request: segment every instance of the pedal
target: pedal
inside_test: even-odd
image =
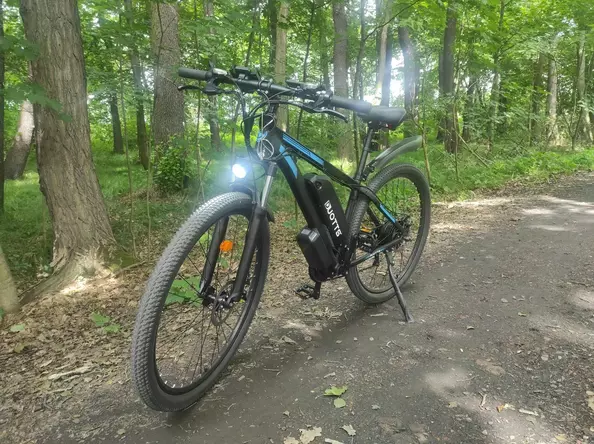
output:
[[[321,282],[316,282],[314,287],[309,284],[305,284],[295,290],[296,294],[305,299],[314,298],[312,299],[318,300],[320,297]]]

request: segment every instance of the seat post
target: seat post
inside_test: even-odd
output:
[[[370,150],[373,136],[376,130],[369,125],[361,155],[354,178],[358,182],[361,180],[366,163]]]

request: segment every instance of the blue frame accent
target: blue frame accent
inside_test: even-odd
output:
[[[380,204],[379,207],[380,211],[393,223],[397,222],[396,221],[396,219],[395,219],[384,205],[385,204]]]
[[[285,133],[283,133],[282,140],[290,146],[300,152],[307,157],[320,166],[324,166],[325,162],[322,158],[303,145],[302,144]]]
[[[288,154],[286,149],[282,144],[279,149],[279,152],[285,157],[286,161],[294,175],[294,177],[297,177],[299,172],[296,164],[292,157]]]

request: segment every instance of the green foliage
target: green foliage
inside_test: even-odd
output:
[[[168,146],[161,146],[158,150],[158,154],[156,159],[157,163],[154,176],[155,183],[157,187],[162,193],[167,194],[177,192],[184,188],[184,184],[192,174],[192,159],[187,156],[187,144],[182,140],[173,140]]]
[[[334,396],[338,397],[345,393],[349,387],[345,386],[340,387],[334,386],[331,387],[325,390],[324,395],[327,396]]]
[[[111,318],[102,314],[97,312],[93,312],[90,316],[90,318],[94,323],[96,327],[100,327],[105,333],[118,333],[120,330],[120,325],[116,323],[113,323]]]
[[[25,330],[25,325],[23,324],[14,324],[16,325],[12,325],[9,330],[10,332],[15,333],[21,332]]]
[[[169,293],[165,301],[166,306],[177,303],[181,304],[186,303],[193,303],[198,304],[199,302],[197,295],[196,289],[198,289],[200,284],[200,277],[198,276],[182,279],[175,279]]]

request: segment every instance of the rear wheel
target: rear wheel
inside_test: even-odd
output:
[[[412,165],[402,164],[392,164],[380,171],[367,185],[378,197],[404,228],[404,233],[396,232],[392,223],[365,196],[361,196],[346,216],[351,223],[351,235],[356,237],[357,244],[352,260],[366,255],[381,246],[400,236],[400,241],[388,251],[399,286],[404,285],[418,264],[428,236],[430,221],[430,195],[429,184],[421,171]],[[389,278],[387,258],[383,252],[350,269],[346,279],[351,290],[357,297],[365,302],[375,304],[391,299],[396,294]]]
[[[132,342],[132,378],[143,401],[151,408],[162,411],[176,411],[184,409],[197,402],[216,381],[232,358],[243,339],[253,318],[263,290],[269,258],[269,229],[267,220],[262,221],[255,252],[243,291],[238,300],[231,300],[231,292],[245,241],[253,208],[252,199],[243,193],[227,193],[208,201],[192,214],[167,247],[149,280],[138,311]]]

